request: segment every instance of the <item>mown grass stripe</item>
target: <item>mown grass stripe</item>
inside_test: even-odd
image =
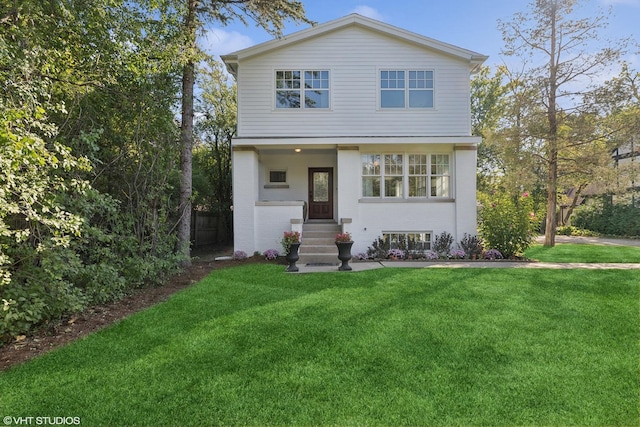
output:
[[[217,271],[195,286],[173,296],[171,300],[136,315],[104,331],[0,375],[0,412],[14,416],[81,416],[84,425],[320,425],[417,425],[504,424],[555,425],[637,425],[640,382],[637,366],[639,356],[639,275],[637,271],[460,269],[440,270],[387,269],[347,274],[285,274],[280,266],[258,265]]]

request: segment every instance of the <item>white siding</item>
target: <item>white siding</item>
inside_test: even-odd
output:
[[[238,137],[307,136],[457,136],[470,134],[469,89],[469,65],[461,60],[359,27],[347,27],[337,31],[241,61],[238,74],[239,125]],[[378,78],[380,69],[426,69],[435,71],[435,109],[382,110],[378,108],[379,87]],[[330,70],[331,108],[327,110],[319,109],[275,109],[275,70]]]

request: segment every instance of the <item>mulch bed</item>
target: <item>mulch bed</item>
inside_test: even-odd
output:
[[[161,286],[133,290],[127,297],[109,304],[91,307],[79,314],[66,319],[60,323],[51,326],[47,329],[38,331],[32,335],[23,337],[0,347],[0,371],[21,363],[49,351],[79,339],[127,317],[132,314],[166,300],[173,294],[194,284],[210,274],[213,270],[250,263],[257,263],[266,262],[263,257],[253,257],[239,261],[215,261],[212,256],[194,259],[192,266],[173,276]]]

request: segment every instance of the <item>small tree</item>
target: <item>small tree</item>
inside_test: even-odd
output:
[[[517,196],[512,196],[506,193],[496,193],[489,196],[483,195],[479,196],[482,206],[479,215],[480,221],[479,228],[480,234],[485,242],[485,247],[499,250],[506,259],[522,254],[530,245],[533,241],[538,224],[533,205],[533,201],[527,192]]]

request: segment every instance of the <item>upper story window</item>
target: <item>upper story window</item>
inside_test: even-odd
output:
[[[276,90],[275,97],[277,109],[323,108],[329,108],[329,71],[325,70],[285,70],[276,72]]]
[[[392,198],[415,198],[450,198],[450,183],[451,175],[450,154],[365,154],[361,158],[362,184],[362,197]]]
[[[380,70],[380,104],[381,108],[434,108],[434,72],[429,70]]]

